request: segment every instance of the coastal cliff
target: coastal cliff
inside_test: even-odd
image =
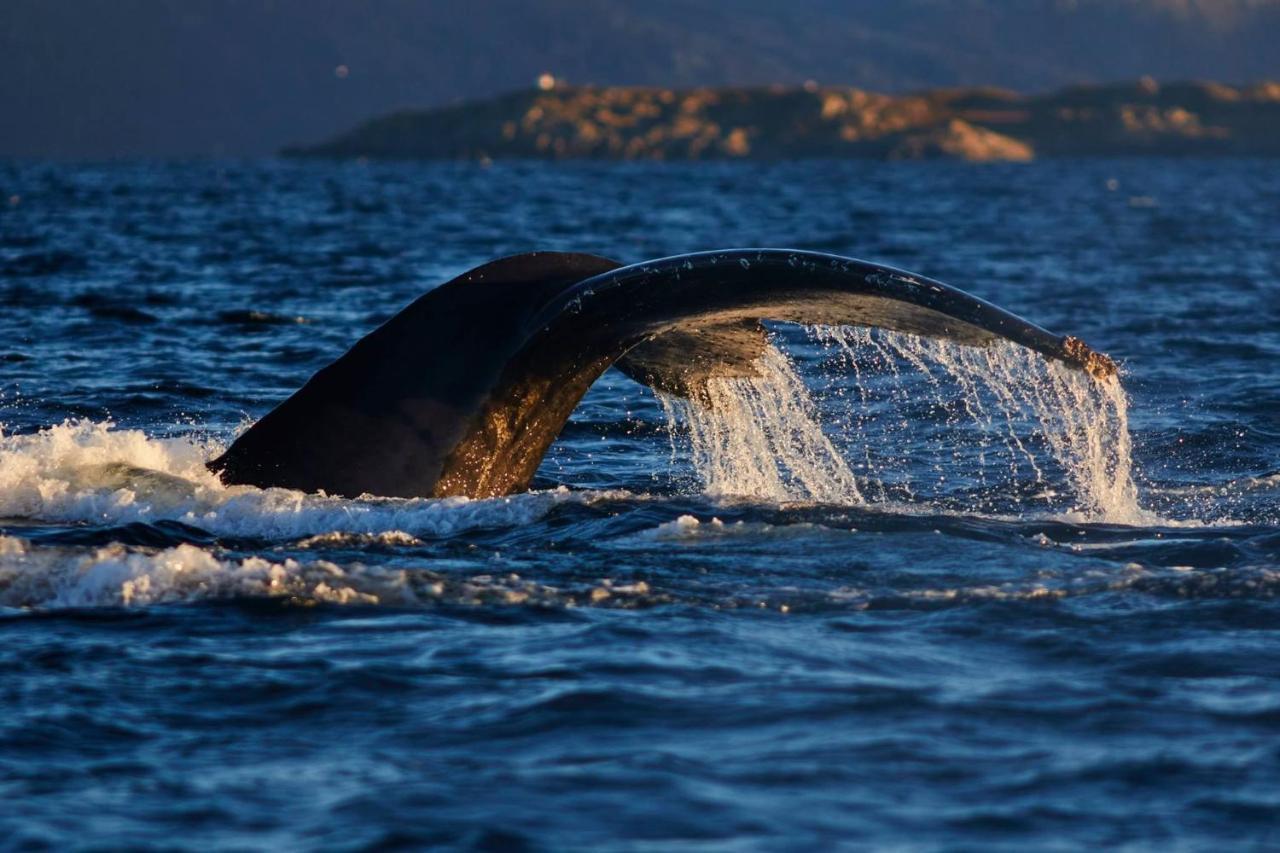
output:
[[[1147,77],[1134,83],[1072,87],[1036,96],[989,88],[941,89],[896,96],[838,87],[666,88],[569,86],[558,84],[438,109],[400,112],[374,119],[325,143],[285,149],[285,156],[394,159],[494,159],[498,158],[655,160],[841,158],[906,159],[948,158],[969,161],[1025,161],[1040,157],[1105,156],[1280,156],[1280,82],[1233,87],[1211,82],[1158,83]]]

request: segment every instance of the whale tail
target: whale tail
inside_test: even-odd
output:
[[[750,375],[768,343],[762,321],[871,326],[950,339],[976,347],[1006,339],[1085,371],[1101,382],[1115,375],[1115,363],[1076,338],[1058,336],[953,287],[902,271],[838,256],[799,251],[754,249],[684,255],[626,266],[595,255],[539,252],[495,260],[431,290],[357,343],[249,429],[209,465],[226,483],[279,486],[351,496],[367,493],[400,497],[494,496],[526,489],[545,453],[590,385],[613,364],[635,380],[665,392],[699,399],[709,378]]]

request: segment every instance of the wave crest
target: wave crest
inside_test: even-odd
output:
[[[354,500],[286,489],[223,485],[203,464],[223,450],[216,440],[197,441],[191,438],[152,438],[137,430],[119,430],[110,422],[69,421],[34,434],[0,436],[0,517],[59,523],[123,524],[175,521],[224,537],[289,541],[326,534],[376,536],[396,532],[412,537],[446,536],[481,527],[522,525],[538,519],[559,504],[571,501],[590,501],[622,494],[611,492],[571,492],[565,488],[494,499],[406,499],[365,496]]]

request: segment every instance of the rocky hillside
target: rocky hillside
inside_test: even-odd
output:
[[[1132,84],[1073,87],[1035,97],[994,89],[948,89],[898,96],[825,86],[688,89],[554,86],[441,109],[399,112],[373,120],[326,143],[285,150],[290,156],[450,159],[521,158],[564,159],[777,159],[819,157],[899,159],[951,158],[972,161],[1020,161],[1037,157],[1137,155],[1178,156],[1280,156],[1280,82],[1236,88],[1214,83],[1180,83],[1164,85],[1147,78]]]

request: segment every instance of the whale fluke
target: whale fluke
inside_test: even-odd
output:
[[[635,346],[614,364],[628,377],[662,392],[687,397],[698,397],[708,380],[719,377],[742,377],[759,375],[759,359],[769,344],[766,330],[759,320],[749,319],[715,325],[673,329]]]
[[[278,486],[350,496],[365,494],[409,497],[496,496],[526,489],[545,453],[587,389],[611,365],[658,390],[695,397],[710,377],[754,375],[754,363],[768,342],[761,321],[870,326],[950,339],[976,347],[1006,339],[1105,379],[1115,374],[1115,364],[1076,338],[1058,336],[948,285],[892,268],[827,254],[773,248],[695,253],[625,266],[595,255],[540,252],[509,257],[481,266],[425,294],[356,344],[238,438],[226,452],[208,465],[227,483]]]

